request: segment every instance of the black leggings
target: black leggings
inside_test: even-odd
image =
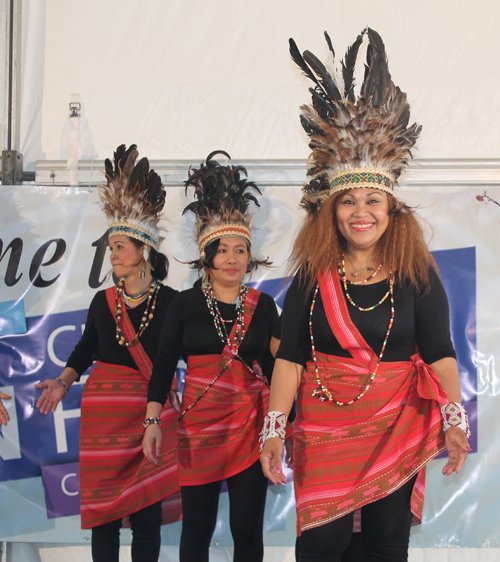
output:
[[[298,542],[299,562],[345,562],[349,560],[372,562],[406,562],[408,558],[408,549],[412,515],[410,508],[412,490],[417,477],[413,477],[410,481],[394,492],[386,497],[361,507],[361,545],[359,539],[354,541],[353,552],[349,552],[352,534],[354,513],[352,513],[326,524],[304,531]]]
[[[268,483],[262,472],[261,463],[258,461],[250,467],[227,479],[230,511],[230,527],[234,543],[234,562],[260,562],[263,558],[263,526],[265,502]],[[217,481],[208,484],[191,486],[181,486],[183,517],[180,547],[180,562],[207,562],[210,543],[216,525],[219,499],[222,481]]]
[[[160,530],[162,518],[160,501],[129,515],[132,532],[132,546],[131,553],[133,562],[157,562],[159,557],[161,542]],[[122,518],[114,521],[92,528],[92,556],[93,562],[119,562],[120,532],[122,525]]]

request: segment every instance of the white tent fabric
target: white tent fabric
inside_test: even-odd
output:
[[[500,3],[489,0],[453,0],[406,2],[395,0],[360,0],[356,1],[306,0],[214,0],[210,2],[174,0],[138,3],[133,0],[109,1],[23,0],[23,59],[21,147],[26,168],[34,169],[35,160],[67,158],[69,94],[79,92],[82,104],[81,131],[82,159],[104,158],[119,142],[136,143],[153,159],[202,158],[215,148],[222,148],[238,159],[306,158],[308,150],[298,119],[300,105],[309,101],[308,84],[288,56],[288,38],[293,36],[302,50],[308,49],[325,60],[329,55],[322,31],[328,30],[340,59],[360,31],[368,25],[379,31],[385,42],[393,79],[409,96],[414,118],[425,127],[417,149],[420,158],[494,158],[500,153],[500,72],[497,62],[497,31],[500,20]]]

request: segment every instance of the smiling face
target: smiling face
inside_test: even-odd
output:
[[[111,251],[111,255],[110,259],[114,274],[119,278],[132,278],[138,276],[140,268],[144,261],[143,255],[144,245],[137,247],[128,236],[122,235],[117,235],[109,238],[109,246]]]
[[[239,237],[224,237],[219,240],[219,244],[215,255],[213,259],[213,268],[209,268],[210,278],[213,286],[220,285],[228,288],[238,286],[242,280],[248,268],[249,253],[246,239]]]
[[[347,252],[360,251],[372,252],[389,225],[389,202],[387,193],[376,189],[368,188],[357,188],[345,192],[339,195],[336,202],[336,217],[339,230],[347,242]]]

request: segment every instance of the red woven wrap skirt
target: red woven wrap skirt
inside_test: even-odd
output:
[[[179,482],[181,486],[204,484],[224,479],[238,473],[252,465],[260,457],[259,444],[259,436],[268,407],[269,391],[267,385],[252,373],[239,361],[233,360],[217,381],[206,393],[180,420],[178,430]],[[220,371],[219,363],[220,355],[189,356],[187,373],[183,396],[183,409],[192,404],[200,395]]]
[[[324,524],[388,495],[418,474],[411,501],[414,524],[421,521],[425,484],[425,464],[445,448],[439,403],[448,401],[435,372],[416,355],[410,362],[381,363],[372,385],[363,397],[349,406],[338,406],[328,401],[323,402],[311,395],[318,386],[313,362],[309,362],[302,378],[297,401],[297,418],[294,425],[294,476],[299,532]],[[357,395],[368,381],[369,373],[360,375],[352,360],[317,353],[322,382],[338,401],[348,401]]]
[[[176,443],[177,413],[167,405],[161,413],[162,445],[161,462],[158,467],[147,461],[143,454],[142,443],[144,432],[143,423],[146,411],[148,383],[139,371],[124,367],[98,362],[92,371],[86,384],[82,395],[80,442],[80,479],[82,528],[89,528],[122,518],[152,504],[162,500],[163,525],[181,518],[181,502],[177,476]]]

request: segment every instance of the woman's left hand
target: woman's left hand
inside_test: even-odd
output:
[[[64,388],[59,379],[48,379],[34,385],[37,389],[42,389],[43,391],[35,406],[40,409],[40,413],[46,415],[51,412],[54,413],[60,401],[65,397],[66,393]]]
[[[161,461],[160,455],[161,453],[162,433],[159,424],[149,424],[146,428],[143,440],[143,453],[148,461],[158,466]]]
[[[468,440],[463,430],[457,427],[450,427],[445,434],[445,443],[449,457],[447,464],[443,468],[442,475],[450,475],[454,472],[459,473],[465,461],[468,454],[472,449],[470,448]]]

